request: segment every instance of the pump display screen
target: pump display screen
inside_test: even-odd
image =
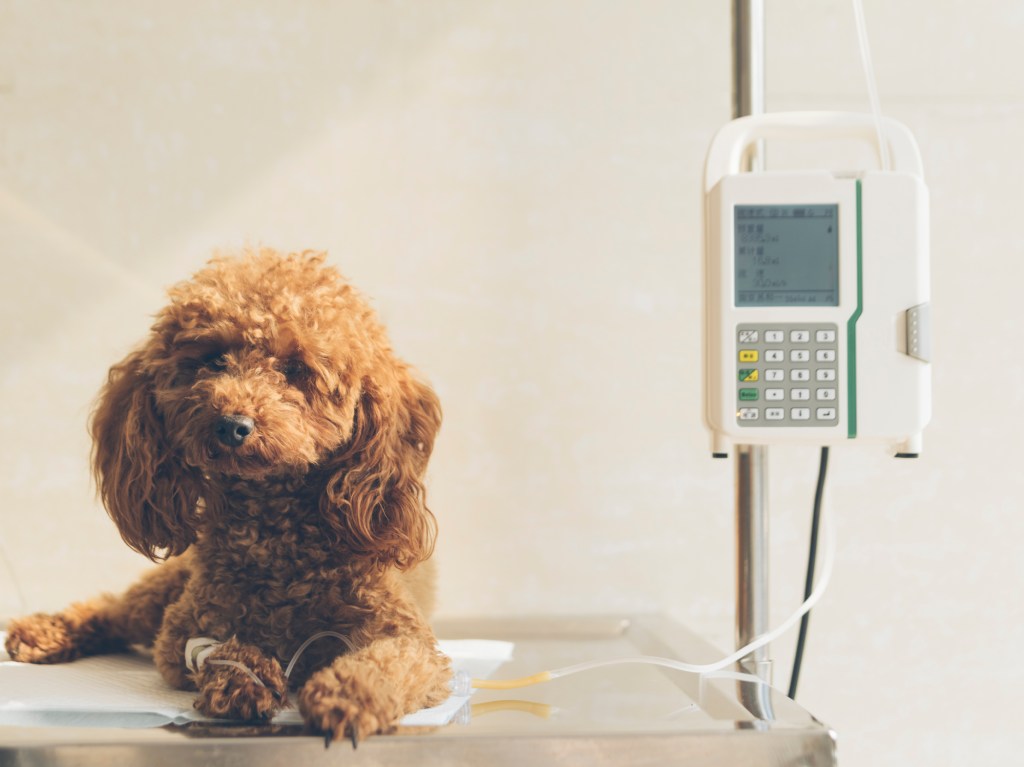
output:
[[[838,204],[795,205],[738,205],[734,207],[735,303],[737,307],[822,306],[837,306],[839,302],[839,255]]]

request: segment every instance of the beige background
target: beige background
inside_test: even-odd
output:
[[[446,422],[431,473],[432,504],[441,520],[442,606],[445,615],[664,611],[726,648],[732,639],[732,465],[709,459],[700,403],[700,172],[708,140],[729,115],[729,2],[472,2],[108,2],[0,2],[0,543],[10,566],[0,568],[0,618],[125,586],[146,563],[126,549],[94,498],[87,472],[86,416],[107,367],[142,337],[167,285],[189,275],[215,248],[257,241],[284,248],[321,248],[375,300],[399,350],[434,382],[445,404]],[[839,731],[844,765],[1006,764],[1019,756],[1023,576],[1017,551],[1024,534],[1018,449],[1024,366],[1017,315],[1022,283],[1023,4],[1010,0],[865,2],[884,111],[908,124],[920,141],[931,190],[936,351],[935,414],[920,462],[898,462],[874,447],[835,450],[828,496],[840,540],[833,587],[814,616],[800,700]],[[768,3],[768,107],[779,109],[867,109],[849,2],[776,0]],[[817,455],[813,448],[772,450],[773,616],[781,621],[798,602]],[[776,644],[777,679],[788,679],[792,636]]]

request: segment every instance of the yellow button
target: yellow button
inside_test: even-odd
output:
[[[739,350],[739,362],[749,363],[753,362],[757,362],[759,358],[759,354],[757,350]]]

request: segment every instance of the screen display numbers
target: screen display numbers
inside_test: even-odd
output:
[[[839,254],[838,205],[832,204],[786,205],[737,205],[734,209],[735,303],[736,307],[837,306],[839,302]]]

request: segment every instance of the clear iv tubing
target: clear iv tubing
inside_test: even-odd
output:
[[[836,543],[828,514],[822,513],[822,531],[825,547],[821,574],[811,594],[789,618],[770,632],[760,636],[721,660],[712,663],[696,664],[655,656],[637,656],[580,663],[516,679],[497,680],[485,679],[472,679],[464,672],[455,673],[451,683],[453,694],[461,696],[470,696],[472,689],[508,690],[534,685],[582,672],[616,665],[635,664],[654,665],[688,673],[706,675],[722,671],[761,647],[771,643],[794,625],[821,600],[829,584],[834,567]],[[333,637],[343,642],[351,652],[354,648],[349,638],[336,632],[324,631],[313,635],[302,644],[290,660],[283,675],[288,678],[302,655],[313,642],[325,637]],[[235,668],[246,674],[261,686],[266,686],[253,672],[242,664],[231,660],[211,659],[207,663]]]
[[[341,634],[330,631],[324,631],[313,635],[304,642],[292,657],[284,672],[285,678],[290,678],[291,673],[304,651],[315,641],[324,637],[332,637],[342,641],[350,652],[354,651],[355,647],[349,638]]]
[[[348,637],[333,631],[324,631],[313,635],[306,640],[293,655],[284,672],[284,677],[288,679],[301,656],[312,643],[324,637],[336,638],[345,644],[349,651],[354,651],[355,647]],[[250,669],[242,663],[226,659],[214,659],[205,661],[211,665],[229,666],[243,672],[259,685],[265,687],[265,683]]]
[[[882,127],[880,103],[867,33],[862,0],[852,0],[853,10],[860,49],[861,61],[864,71],[870,105],[874,117],[881,169],[886,172],[891,169],[890,154],[888,144],[885,139]]]
[[[760,636],[728,656],[716,662],[704,664],[695,664],[654,656],[639,656],[580,663],[517,679],[499,680],[473,679],[471,683],[473,688],[503,690],[524,687],[594,669],[623,664],[643,664],[654,665],[684,672],[704,675],[720,671],[734,664],[755,650],[772,642],[793,626],[821,600],[831,579],[835,559],[836,541],[827,515],[822,514],[822,531],[825,542],[825,555],[823,559],[821,574],[811,594],[789,618],[773,630]],[[456,694],[469,694],[465,690],[465,680],[456,680],[453,685]]]
[[[828,514],[822,513],[822,533],[825,543],[821,574],[811,594],[789,618],[770,632],[760,636],[721,660],[712,663],[696,664],[655,656],[637,656],[580,663],[516,679],[497,680],[485,679],[472,679],[464,672],[458,672],[453,678],[451,685],[454,695],[469,696],[472,689],[508,690],[529,686],[587,671],[616,665],[635,664],[654,665],[688,673],[706,675],[722,671],[761,647],[771,643],[793,626],[820,601],[828,587],[834,567],[836,543]],[[290,660],[283,675],[288,678],[302,655],[313,642],[325,637],[333,637],[343,642],[351,652],[354,648],[349,638],[336,632],[324,631],[313,635],[302,644]],[[212,659],[206,663],[232,667],[246,674],[261,686],[266,686],[253,672],[242,664],[231,660]]]

